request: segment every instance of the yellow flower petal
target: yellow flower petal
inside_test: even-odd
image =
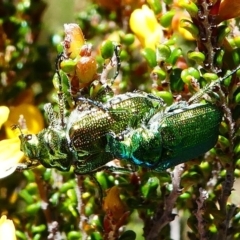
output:
[[[6,219],[8,218],[4,215],[3,215],[0,220],[0,238],[1,240],[3,239],[12,240],[16,240],[15,229],[14,225],[12,220]]]
[[[4,106],[0,106],[0,129],[2,125],[7,121],[9,114],[10,111],[8,107]]]
[[[137,9],[132,12],[129,22],[131,30],[133,31],[138,38],[141,43],[144,47],[148,47],[154,49],[155,49],[155,45],[159,42],[162,36],[162,29],[156,18],[154,13],[147,5],[143,5],[141,9]]]
[[[144,46],[145,46],[154,50],[156,49],[156,44],[160,43],[161,36],[162,34],[162,30],[161,26],[157,26],[155,30],[156,31],[152,33],[152,34],[145,38],[145,41]]]
[[[187,40],[192,41],[194,40],[195,42],[195,39],[190,32],[182,27],[180,23],[182,19],[190,20],[190,18],[188,14],[189,13],[181,12],[176,12],[176,13],[172,20],[172,29],[177,32],[179,32],[181,36]]]
[[[18,164],[24,157],[23,151],[22,153],[20,150],[20,140],[17,136],[16,138],[9,139],[0,141],[0,178],[3,178],[11,174],[15,171]]]
[[[11,129],[14,124],[18,124],[18,122],[20,115],[23,115],[27,125],[28,131],[33,134],[36,134],[40,132],[44,127],[44,122],[43,117],[41,113],[38,108],[33,105],[29,104],[21,104],[21,105],[11,108],[10,114],[8,119],[6,123],[4,124],[6,129],[6,134],[8,138],[12,138],[16,137],[16,136],[15,132]]]

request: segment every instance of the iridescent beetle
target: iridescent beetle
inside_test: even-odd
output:
[[[219,128],[223,115],[222,109],[210,103],[199,103],[199,101],[212,92],[220,83],[240,69],[240,65],[228,75],[227,75],[210,84],[192,97],[188,102],[182,101],[174,104],[164,110],[157,113],[150,119],[146,126],[142,126],[136,129],[131,129],[122,133],[121,137],[111,134],[107,136],[108,142],[106,150],[112,153],[117,159],[125,159],[135,165],[142,166],[157,171],[161,171],[192,159],[205,153],[215,145],[218,139],[219,132]]]
[[[218,132],[222,117],[222,112],[214,105],[201,103],[189,105],[185,102],[180,102],[168,108],[164,112],[160,112],[154,115],[149,121],[147,125],[124,133],[121,141],[117,138],[111,135],[108,136],[108,142],[106,150],[112,153],[117,159],[126,159],[136,165],[146,167],[155,171],[161,171],[192,159],[203,154],[212,148],[217,142],[219,132]]]

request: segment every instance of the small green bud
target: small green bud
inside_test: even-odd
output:
[[[240,170],[239,169],[235,169],[234,171],[234,175],[237,179],[238,178],[240,177]]]
[[[86,216],[89,216],[94,213],[93,210],[94,212],[93,208],[94,210],[93,205],[91,202],[88,202],[85,206],[85,212]]]
[[[209,162],[201,162],[200,167],[203,173],[205,174],[206,172],[210,172],[211,170],[211,164],[210,166]]]
[[[219,130],[222,135],[223,135],[229,132],[229,128],[227,124],[223,121],[222,121],[220,125],[220,126]]]
[[[165,45],[170,46],[174,46],[176,42],[176,38],[171,38],[164,42]]]
[[[55,206],[59,203],[59,201],[60,193],[58,192],[56,192],[50,197],[49,202],[53,203],[51,204]]]
[[[27,239],[25,234],[22,232],[18,230],[16,230],[16,236],[18,240],[26,240]]]
[[[64,48],[63,49],[63,45],[64,44],[60,43],[58,44],[57,45],[57,51],[59,54],[63,52]]]
[[[27,190],[29,194],[37,194],[38,192],[38,188],[36,182],[32,182],[28,184],[27,185],[25,188],[26,192]]]
[[[23,171],[23,174],[29,182],[31,182],[35,181],[34,173],[31,171]]]
[[[81,233],[78,231],[70,231],[67,236],[67,239],[70,240],[77,240],[82,239]]]
[[[229,86],[231,82],[232,76],[229,76],[229,77],[225,79],[223,83],[224,85],[224,86],[228,87]],[[231,73],[231,70],[228,70],[226,73],[226,75]],[[237,73],[238,73],[238,72],[237,71]]]
[[[91,238],[89,239],[94,240],[102,240],[102,237],[100,233],[99,232],[95,232],[91,234]]]
[[[114,45],[112,41],[108,40],[107,40],[103,42],[100,49],[102,58],[107,59],[112,58],[114,51]]]
[[[182,54],[182,50],[179,48],[175,48],[172,52],[170,56],[166,61],[167,62],[173,65],[175,65],[178,59]]]
[[[215,59],[215,61],[217,65],[221,66],[223,61],[224,51],[222,48],[220,51],[216,52]]]
[[[143,185],[141,189],[142,193],[145,198],[148,198],[149,196],[156,195],[156,190],[159,184],[159,182],[158,178],[154,177],[150,178],[149,178],[146,184]]]
[[[240,168],[240,160],[239,158],[236,162],[236,167]]]
[[[240,154],[240,143],[239,143],[235,146],[234,151],[235,154]]]
[[[41,204],[42,203],[39,202],[31,204],[26,207],[26,212],[32,215],[35,215],[41,208]]]
[[[213,73],[205,73],[201,76],[207,81],[210,82],[218,79],[219,78],[217,74]]]
[[[194,17],[197,16],[198,12],[198,8],[196,4],[192,1],[186,0],[180,0],[178,3],[179,6],[187,10],[190,15],[190,16]]]
[[[189,52],[187,53],[187,57],[191,60],[195,61],[196,63],[201,64],[203,61],[204,63],[205,57],[205,55],[203,53],[195,51],[191,51],[193,52]]]
[[[52,175],[52,170],[50,169],[46,169],[43,174],[43,177],[44,181],[49,181]]]
[[[172,11],[169,11],[165,13],[165,14],[161,16],[160,20],[160,24],[164,27],[166,28],[170,26],[172,22],[172,20],[174,16],[176,13],[173,9]]]
[[[61,70],[67,74],[73,74],[75,71],[78,59],[78,58],[73,59],[75,60],[69,59],[63,60],[60,64]]]
[[[185,29],[190,32],[193,36],[194,38],[198,38],[199,34],[199,30],[197,26],[193,24],[190,20],[184,19],[183,18],[180,22],[180,27],[184,28]]]
[[[96,216],[95,218],[91,220],[91,224],[95,226],[100,226],[101,228],[102,224],[101,219],[99,216]]]
[[[36,233],[32,239],[33,240],[41,240],[42,238],[41,234],[37,233],[37,235]]]
[[[72,216],[76,218],[78,216],[78,212],[77,212],[75,203],[70,203],[68,200],[67,207],[68,211],[72,214]]]
[[[162,98],[167,105],[170,106],[173,102],[173,97],[172,93],[171,93],[167,91],[152,91],[152,93],[158,97]]]
[[[154,12],[156,15],[160,13],[162,10],[162,6],[160,1],[158,0],[147,0],[147,2],[150,6],[150,7]]]
[[[165,44],[161,44],[157,45],[157,61],[160,62],[160,61],[164,61],[168,58],[169,58],[171,54],[171,50],[169,46]]]
[[[67,189],[67,194],[66,194],[69,198],[71,201],[76,202],[77,200],[76,191],[73,189],[69,189],[68,191]]]
[[[156,56],[156,52],[152,49],[150,48],[146,48],[142,50],[141,53],[142,55],[146,60],[151,68],[155,67],[157,64]]]
[[[185,192],[178,197],[181,199],[186,200],[191,198],[191,194],[189,192]]]
[[[66,191],[75,187],[75,181],[74,180],[70,180],[67,182],[63,183],[63,184],[59,190],[60,193],[63,193],[68,192]]]
[[[236,93],[235,99],[235,103],[239,104],[240,102],[240,91],[237,95]]]
[[[185,188],[191,187],[193,185],[201,178],[201,175],[199,173],[191,171],[192,172],[190,172],[182,177],[181,181],[181,185]]]
[[[53,78],[52,82],[54,87],[58,92],[59,88],[59,82],[58,75],[55,73],[53,77]]]
[[[218,42],[220,45],[224,42],[223,41],[225,38],[230,32],[231,31],[229,27],[225,25],[220,25],[218,28]]]
[[[123,49],[120,54],[120,60],[123,61],[127,61],[129,57],[129,55],[126,50]]]
[[[156,74],[158,77],[158,79],[162,80],[166,79],[166,72],[160,68],[157,67],[156,66],[152,72],[152,74]]]
[[[236,76],[239,77],[240,77],[240,70],[239,70],[236,72]]]
[[[228,41],[228,42],[231,47],[231,48],[235,48],[236,47],[235,42],[233,38],[229,38]]]
[[[32,232],[35,233],[39,233],[45,231],[46,227],[46,225],[42,224],[37,226],[32,226]]]
[[[99,182],[103,189],[105,189],[109,188],[107,178],[104,172],[97,172],[96,174],[96,178],[98,182]]]
[[[235,36],[237,37],[234,37],[233,41],[234,41],[236,47],[240,48],[240,36]]]
[[[134,43],[135,39],[135,36],[133,34],[129,33],[127,34],[125,34],[122,39],[122,43],[123,43],[128,46]]]
[[[29,194],[29,192],[25,189],[21,190],[19,193],[19,197],[20,195],[23,200],[24,198],[24,201],[28,204],[32,204],[34,202],[33,195]]]
[[[220,142],[221,147],[225,149],[226,148],[230,146],[230,143],[228,139],[223,136],[219,135],[218,140],[219,144]]]
[[[184,82],[188,84],[190,84],[192,79],[193,78],[198,79],[200,78],[200,74],[198,70],[192,67],[185,69],[181,72],[181,78],[183,81]]]
[[[233,50],[231,55],[232,55],[233,60],[235,65],[239,65],[240,63],[240,49],[238,48],[237,48]]]

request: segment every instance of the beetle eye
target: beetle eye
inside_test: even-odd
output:
[[[28,134],[25,136],[25,140],[30,141],[32,138],[32,134]]]

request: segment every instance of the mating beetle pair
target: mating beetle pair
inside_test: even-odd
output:
[[[238,70],[240,66],[229,75],[216,81],[202,90],[195,96],[189,100],[190,104],[183,102],[176,103],[166,108],[163,100],[147,93],[135,92],[116,96],[104,103],[99,102],[86,98],[78,97],[78,104],[67,119],[64,127],[60,123],[60,117],[56,117],[50,105],[46,105],[45,109],[50,121],[49,127],[36,135],[26,135],[22,133],[20,136],[21,142],[21,149],[27,157],[29,161],[26,165],[20,165],[19,169],[24,168],[28,168],[34,165],[42,164],[46,167],[55,168],[62,171],[68,171],[72,165],[75,166],[75,174],[90,174],[101,169],[108,168],[104,165],[116,158],[122,160],[126,160],[137,166],[143,166],[157,171],[161,171],[180,163],[185,162],[206,152],[215,145],[218,137],[218,130],[223,115],[221,109],[209,103],[193,103],[204,97],[206,93],[213,91],[214,87]]]
[[[105,152],[106,138],[106,134],[111,133],[119,134],[129,127],[135,128],[140,126],[140,124],[149,120],[164,104],[162,100],[153,96],[154,95],[138,92],[133,93],[128,93],[114,97],[104,104],[83,98],[75,110],[73,110],[68,118],[65,126],[61,127],[58,119],[54,117],[54,113],[49,103],[45,107],[49,117],[50,123],[49,127],[36,135],[20,135],[21,143],[21,148],[25,155],[30,160],[29,165],[40,163],[46,167],[52,167],[62,171],[68,171],[72,165],[75,165],[75,172],[78,174],[86,174],[94,171],[113,159],[113,153]]]

